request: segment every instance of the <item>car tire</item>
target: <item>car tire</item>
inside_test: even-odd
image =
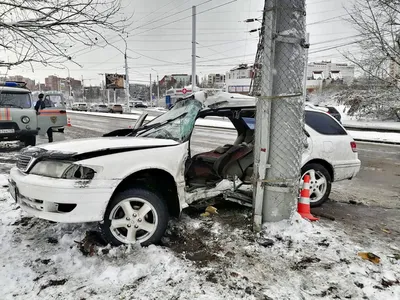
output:
[[[316,163],[305,164],[301,171],[302,173],[301,185],[306,174],[310,175],[310,207],[318,207],[328,200],[331,191],[332,179],[330,174],[326,168],[320,164]]]
[[[168,208],[165,202],[161,197],[154,193],[145,189],[139,188],[133,188],[121,192],[114,196],[108,205],[103,220],[100,224],[100,229],[104,240],[112,245],[117,246],[124,244],[130,244],[138,242],[143,246],[159,243],[164,234],[168,224],[169,218]],[[129,230],[135,235],[135,239],[128,238]]]
[[[30,136],[27,136],[23,141],[25,147],[31,146],[35,146],[36,144],[36,136],[34,135]]]

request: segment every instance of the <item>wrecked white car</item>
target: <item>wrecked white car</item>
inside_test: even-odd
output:
[[[255,100],[238,96],[217,96],[206,98],[204,93],[197,94],[179,102],[169,111],[144,125],[146,114],[138,120],[134,129],[121,129],[98,138],[80,139],[27,148],[21,151],[17,164],[9,173],[10,192],[25,212],[37,217],[58,222],[99,222],[104,239],[114,245],[138,242],[145,245],[159,242],[165,231],[170,217],[178,217],[183,208],[195,201],[221,195],[228,199],[252,204],[253,145],[255,106]],[[303,156],[303,174],[310,174],[313,182],[312,193],[314,204],[319,205],[328,198],[332,180],[350,179],[356,175],[360,167],[353,140],[338,122],[324,112],[310,111],[317,114],[318,121],[312,121],[313,115],[306,116],[307,124],[305,130],[310,144]],[[211,151],[191,156],[191,136],[197,118],[216,116],[228,118],[237,132],[236,141],[231,145],[223,145]],[[323,158],[325,141],[335,144],[340,151],[336,156],[330,151],[327,159]],[[325,119],[332,123],[321,129],[318,124]]]

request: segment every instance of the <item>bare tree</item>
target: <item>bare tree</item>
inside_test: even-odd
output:
[[[400,0],[356,0],[352,8],[348,10],[350,16],[350,20],[363,37],[359,40],[360,53],[346,53],[345,56],[368,75],[391,84],[399,80],[396,76],[400,70]],[[392,71],[399,70],[396,72]]]
[[[114,37],[118,34],[123,34],[130,17],[122,16],[120,0],[0,0],[0,67],[10,67],[26,63],[38,62],[47,65],[55,66],[69,60],[74,61],[74,54],[80,51],[76,46],[83,46],[87,47],[96,46],[105,47],[109,42],[109,38],[105,36],[109,32]]]

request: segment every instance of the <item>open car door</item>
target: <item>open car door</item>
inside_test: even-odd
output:
[[[67,125],[67,117],[66,113],[65,102],[61,100],[62,101],[52,101],[51,97],[54,97],[51,95],[46,95],[44,99],[45,108],[39,110],[38,119],[39,134],[44,136],[49,128],[61,128]],[[56,95],[59,97],[61,96]]]

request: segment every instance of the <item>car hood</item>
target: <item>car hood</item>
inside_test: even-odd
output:
[[[76,155],[97,152],[97,153],[104,152],[120,152],[138,149],[144,149],[161,147],[178,145],[179,143],[172,140],[135,137],[101,137],[97,138],[78,139],[42,145],[39,146],[47,152],[67,153]]]

